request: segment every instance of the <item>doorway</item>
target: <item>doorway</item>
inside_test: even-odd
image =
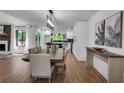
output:
[[[26,31],[24,30],[16,30],[16,46],[19,47],[25,47],[26,37]]]
[[[41,43],[40,39],[41,37],[40,32],[36,32],[35,37],[35,46],[38,47],[40,46],[40,41]]]
[[[16,53],[25,53],[26,39],[26,30],[20,29],[22,30],[16,30],[16,44],[17,50],[16,48]]]

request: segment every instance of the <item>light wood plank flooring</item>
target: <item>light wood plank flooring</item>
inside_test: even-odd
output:
[[[93,70],[93,68],[91,68],[87,67],[87,63],[85,62],[78,62],[73,55],[74,54],[69,53],[66,58],[65,60],[66,66],[66,70],[64,70],[60,73],[56,74],[56,77],[51,81],[54,83],[103,83],[107,81],[104,79]],[[15,55],[15,56],[1,60],[0,61],[0,82],[3,83],[31,83],[32,81],[31,76],[31,72],[30,63],[28,62],[23,61],[22,58],[26,56],[24,55]],[[43,79],[39,79],[37,82],[41,83],[44,82],[48,82],[48,80]]]

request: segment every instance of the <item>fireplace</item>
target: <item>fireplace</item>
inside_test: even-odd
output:
[[[0,40],[0,54],[4,54],[8,53],[8,41],[6,40]]]
[[[5,51],[5,44],[0,44],[0,51]]]

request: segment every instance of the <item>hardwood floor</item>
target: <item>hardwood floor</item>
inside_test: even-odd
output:
[[[101,77],[101,76],[96,73],[95,72],[92,68],[88,68],[86,62],[78,62],[73,55],[74,54],[69,53],[66,58],[65,60],[66,66],[66,70],[61,72],[62,73],[57,73],[55,79],[52,80],[53,83],[103,83],[107,81]],[[23,61],[22,58],[26,55],[17,55],[9,58],[3,59],[5,60],[0,60],[0,82],[3,83],[31,83],[32,81],[31,76],[31,72],[30,63],[28,62]],[[48,80],[44,79],[40,79],[36,82],[42,83],[43,82],[48,82]]]

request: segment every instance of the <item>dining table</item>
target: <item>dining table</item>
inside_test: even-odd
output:
[[[59,61],[63,61],[64,56],[64,52],[63,48],[58,48],[56,52],[54,53],[55,52],[50,52],[50,60],[52,61],[56,61],[54,62]]]
[[[56,63],[57,62],[62,62],[64,59],[64,49],[63,48],[59,48],[55,51],[57,52],[54,52],[50,51],[49,55],[50,53],[50,60],[52,64]],[[29,62],[30,62],[30,56],[29,58],[30,54],[29,54],[24,58],[23,59],[24,61]],[[36,53],[38,54],[47,53],[44,51],[40,53]]]

